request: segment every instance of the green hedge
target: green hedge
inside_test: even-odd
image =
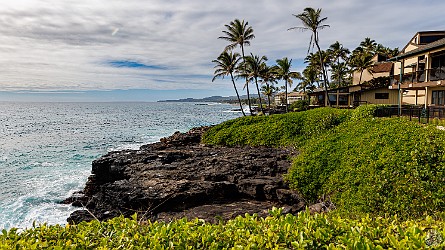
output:
[[[311,137],[322,133],[325,131],[334,127],[348,119],[350,112],[349,110],[342,110],[330,108],[321,108],[308,111],[266,116],[249,116],[227,121],[215,126],[203,135],[202,143],[233,146],[241,145],[262,146],[281,146],[296,145]]]
[[[300,148],[301,154],[296,157],[289,173],[286,177],[291,187],[297,189],[310,201],[314,201],[324,194],[329,195],[339,211],[354,214],[370,213],[375,215],[396,214],[404,218],[421,216],[425,213],[430,214],[445,211],[445,133],[432,126],[426,126],[401,119],[381,119],[370,118],[355,121],[345,122],[334,129],[318,137],[308,141],[305,145]]]
[[[307,212],[301,213],[297,216],[289,215],[282,215],[280,209],[271,210],[272,217],[260,218],[255,215],[240,216],[225,223],[211,224],[198,220],[189,221],[182,219],[167,224],[155,222],[139,223],[135,217],[131,219],[120,217],[104,222],[93,221],[88,223],[83,222],[78,225],[62,226],[51,226],[43,225],[20,232],[14,229],[0,233],[0,249],[154,249],[390,249],[423,249],[427,247],[434,249],[444,249],[445,225],[443,220],[433,220],[429,217],[419,221],[409,221],[401,222],[394,218],[389,219],[364,217],[359,220],[350,220],[327,215],[311,215]]]
[[[387,105],[382,105],[371,104],[367,105],[363,105],[358,107],[352,111],[351,116],[351,120],[356,120],[356,121],[361,119],[370,118],[374,117],[376,115],[376,111],[380,108],[383,108],[389,106]]]

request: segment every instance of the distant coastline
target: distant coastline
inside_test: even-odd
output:
[[[212,97],[198,98],[186,98],[182,99],[166,100],[160,100],[156,102],[208,102],[227,103],[231,103],[236,102],[238,101],[236,96],[230,96],[226,97],[220,96],[210,96]],[[244,96],[240,96],[240,99],[245,100],[243,99],[247,99],[247,95],[242,95]],[[251,98],[257,98],[257,95],[251,95]]]

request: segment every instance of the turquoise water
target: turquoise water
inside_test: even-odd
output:
[[[185,132],[192,127],[215,124],[238,117],[240,113],[226,112],[237,107],[227,104],[197,105],[190,103],[14,103],[0,102],[0,229],[14,227],[23,228],[30,227],[34,221],[37,223],[64,224],[69,214],[76,209],[68,205],[57,204],[75,191],[82,189],[91,170],[91,161],[110,151],[124,149],[136,149],[145,144],[154,142],[177,131]]]

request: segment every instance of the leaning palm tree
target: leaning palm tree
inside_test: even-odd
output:
[[[292,79],[301,79],[301,75],[299,72],[295,72],[291,71],[292,59],[290,60],[286,57],[282,58],[284,59],[280,59],[276,60],[277,64],[278,65],[274,66],[274,71],[276,75],[277,79],[280,79],[285,81],[285,99],[286,105],[285,103],[286,109],[286,114],[288,111],[288,84],[291,88],[293,81]]]
[[[320,64],[323,77],[326,95],[328,95],[328,87],[327,74],[323,63],[321,59],[322,59],[321,50],[319,44],[319,39],[318,30],[323,29],[330,26],[326,24],[322,24],[327,20],[327,17],[321,17],[321,9],[316,10],[312,8],[306,7],[303,12],[294,16],[302,21],[303,27],[293,27],[288,30],[299,29],[303,31],[308,30],[312,31],[311,39],[309,43],[308,54],[311,47],[315,46],[317,47],[320,59]],[[329,101],[327,105],[330,105]]]
[[[271,107],[271,103],[270,99],[273,94],[275,93],[276,89],[273,84],[277,82],[273,69],[273,67],[270,67],[265,64],[264,64],[260,71],[261,83],[266,85],[262,85],[263,94],[265,94],[268,98],[268,109],[270,114]]]
[[[262,105],[262,100],[258,83],[258,78],[261,77],[261,73],[262,69],[265,65],[265,61],[267,61],[268,60],[266,56],[262,56],[261,59],[259,56],[251,54],[251,55],[246,57],[245,60],[245,64],[243,67],[245,70],[245,77],[248,78],[248,81],[251,80],[255,83],[259,100],[261,113],[264,113]]]
[[[221,31],[226,35],[217,38],[228,41],[230,44],[226,46],[225,51],[232,50],[238,46],[240,46],[242,54],[243,62],[245,62],[244,45],[249,46],[251,40],[255,37],[253,33],[253,29],[250,25],[249,27],[247,22],[236,19],[229,24],[225,26],[227,30]],[[251,104],[250,99],[250,95],[248,81],[246,77],[246,84],[248,104],[250,113],[252,114]]]
[[[214,76],[212,80],[212,83],[216,78],[221,77],[222,79],[226,76],[230,75],[238,100],[241,111],[244,117],[245,115],[240,98],[234,79],[233,73],[235,72],[240,60],[240,56],[239,53],[235,53],[224,51],[219,55],[217,59],[212,61],[212,62],[216,63],[215,68]]]

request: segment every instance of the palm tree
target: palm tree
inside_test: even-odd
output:
[[[250,25],[249,27],[247,22],[236,19],[229,24],[225,26],[227,30],[221,31],[226,35],[217,38],[225,40],[231,43],[225,47],[225,51],[232,50],[238,46],[240,46],[242,54],[244,68],[245,66],[245,60],[244,45],[249,46],[251,40],[255,37],[253,33],[253,29]],[[246,77],[246,84],[249,110],[252,115],[252,113],[250,98],[250,94],[249,89],[248,80]]]
[[[289,61],[287,57],[282,58],[284,59],[280,59],[276,60],[277,64],[278,65],[274,66],[274,71],[276,75],[277,79],[280,79],[285,81],[285,95],[286,105],[285,103],[286,108],[286,112],[288,112],[288,90],[287,86],[291,87],[293,80],[291,79],[300,79],[302,78],[300,73],[291,71],[292,59],[290,60]]]
[[[323,63],[321,59],[322,59],[321,50],[319,44],[319,39],[318,30],[323,29],[330,26],[326,24],[322,24],[327,20],[327,17],[321,17],[321,9],[316,10],[312,8],[308,7],[304,9],[303,13],[293,15],[302,21],[303,27],[294,27],[289,29],[299,29],[303,31],[308,30],[312,31],[312,33],[309,45],[308,54],[311,47],[314,43],[317,48],[320,58],[320,64],[323,76],[326,95],[328,95],[328,84],[326,71]],[[329,101],[327,105],[330,105]]]
[[[319,82],[319,77],[318,79],[319,74],[311,68],[309,67],[307,67],[303,70],[302,75],[301,88],[305,93],[306,89],[313,90],[315,87],[314,83],[317,82],[318,87],[320,87]]]
[[[319,79],[324,79],[324,77],[322,71],[320,67],[320,62],[322,62],[322,64],[325,68],[326,69],[331,62],[331,59],[330,54],[322,50],[321,53],[315,53],[317,54],[312,53],[308,54],[304,62],[307,63],[309,68],[314,71],[320,76]],[[324,80],[321,86],[326,86]],[[320,83],[317,84],[320,86]],[[321,59],[320,57],[321,54]]]
[[[273,69],[273,67],[270,67],[265,64],[264,65],[261,69],[260,74],[261,79],[261,83],[266,85],[262,85],[263,94],[265,94],[268,98],[268,109],[270,113],[271,100],[270,102],[270,100],[271,96],[275,93],[276,89],[277,88],[272,85],[277,82]]]
[[[264,112],[262,106],[262,100],[258,83],[258,78],[262,76],[261,75],[262,68],[266,67],[264,62],[268,60],[266,56],[262,56],[261,59],[259,56],[251,54],[251,55],[246,57],[245,60],[245,64],[243,68],[247,71],[245,71],[245,77],[249,79],[247,80],[250,81],[251,80],[255,82],[256,87],[259,100],[260,104],[260,109],[263,114]]]
[[[344,46],[337,41],[335,43],[331,45],[327,51],[331,56],[334,62],[335,60],[337,64],[331,63],[331,73],[332,71],[331,79],[337,79],[337,86],[340,86],[341,84],[342,77],[334,77],[334,72],[340,73],[346,64],[344,62],[344,65],[340,65],[340,58],[344,61],[348,60],[348,56],[350,53],[349,49],[342,47]],[[338,76],[342,74],[336,74]]]
[[[239,53],[235,53],[224,51],[219,55],[217,59],[212,61],[212,62],[216,63],[215,68],[214,76],[212,80],[212,82],[217,78],[219,77],[224,78],[224,76],[230,75],[238,100],[243,116],[245,116],[244,110],[243,109],[238,91],[235,83],[233,74],[235,71],[238,65],[241,58]]]
[[[331,67],[331,73],[332,71],[331,78],[333,80],[337,80],[335,81],[339,84],[335,87],[341,87],[349,85],[348,74],[350,73],[350,69],[349,68],[345,62],[341,62],[337,64],[333,64]]]
[[[368,70],[368,71],[371,75],[373,73],[369,70],[373,65],[374,64],[372,60],[374,55],[365,51],[361,51],[363,52],[356,52],[351,59],[350,63],[353,68],[358,71],[360,71],[360,76],[359,83],[357,84],[361,84],[362,75],[364,71],[364,70]]]
[[[374,55],[375,54],[378,47],[376,46],[378,46],[375,40],[372,39],[368,37],[367,37],[361,42],[359,47],[363,49],[363,51],[367,52]]]
[[[272,95],[276,92],[277,88],[272,85],[268,84],[262,86],[262,93],[267,96],[268,100],[268,108],[270,114],[271,106],[271,99]]]
[[[342,47],[344,46],[337,41],[329,47],[328,51],[332,56],[334,60],[338,63],[340,63],[340,59],[342,59],[344,61],[346,61],[350,53],[349,49]]]

